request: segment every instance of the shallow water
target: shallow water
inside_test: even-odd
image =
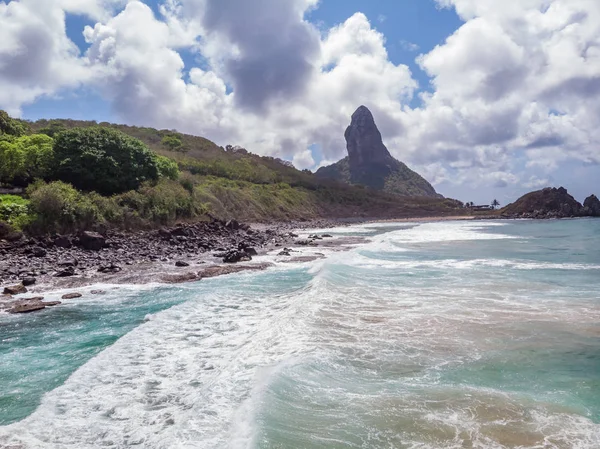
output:
[[[20,444],[27,448],[147,447],[151,448],[599,448],[600,439],[600,220],[463,222],[364,225],[326,231],[332,235],[367,235],[371,241],[345,252],[329,252],[326,259],[304,264],[278,264],[267,272],[238,274],[175,287],[120,288],[100,297],[85,296],[66,305],[29,316],[0,315],[0,444]]]

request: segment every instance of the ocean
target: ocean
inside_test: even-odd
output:
[[[253,449],[382,448],[430,449],[471,448],[600,449],[600,219],[553,221],[475,221],[367,224],[323,230],[335,237],[362,236],[369,240],[344,251],[320,248],[306,249],[326,257],[308,263],[281,263],[282,256],[259,256],[258,261],[275,261],[275,266],[263,272],[249,272],[174,286],[92,286],[108,291],[104,296],[85,296],[35,314],[19,316],[0,315],[0,448],[146,448]],[[64,292],[45,296],[51,300]]]

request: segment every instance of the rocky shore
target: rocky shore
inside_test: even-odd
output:
[[[15,313],[26,313],[61,304],[58,302],[44,302],[40,292],[52,289],[76,288],[97,283],[174,283],[187,282],[247,270],[262,270],[270,265],[263,263],[252,263],[252,258],[257,255],[281,247],[280,256],[292,258],[292,251],[285,246],[311,246],[318,237],[300,240],[293,230],[311,227],[327,227],[334,223],[326,221],[280,223],[272,226],[242,224],[234,220],[226,221],[214,219],[210,221],[134,233],[108,232],[101,234],[89,231],[74,235],[56,235],[39,238],[22,237],[0,241],[0,309]],[[22,296],[33,292],[31,297]]]

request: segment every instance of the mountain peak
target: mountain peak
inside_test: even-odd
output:
[[[350,166],[356,168],[362,166],[367,163],[386,163],[392,158],[389,152],[383,143],[381,134],[377,127],[373,116],[370,110],[365,106],[360,106],[353,114],[350,126],[346,130],[345,135],[349,157]]]
[[[345,137],[347,144],[348,157],[334,165],[320,168],[316,175],[354,184],[363,185],[376,190],[382,190],[401,195],[439,197],[432,186],[424,179],[401,162],[393,158],[384,144],[371,111],[363,104],[352,114],[350,126],[345,130]]]

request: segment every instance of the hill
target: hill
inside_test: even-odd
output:
[[[401,162],[392,157],[382,140],[382,136],[376,125],[372,114],[368,108],[361,106],[352,116],[351,123],[345,133],[348,153],[347,157],[332,165],[320,168],[317,172],[317,176],[324,179],[331,179],[353,185],[363,185],[375,190],[387,192],[393,194],[405,196],[441,198],[428,181]]]
[[[600,204],[597,198],[593,195],[586,199],[585,206],[580,203],[572,196],[568,192],[563,186],[558,188],[546,188],[526,194],[513,203],[500,210],[500,215],[521,218],[566,218],[571,217],[594,216],[600,215]]]
[[[62,120],[40,120],[32,123],[11,119],[4,114],[5,125],[0,124],[0,141],[7,149],[4,153],[0,144],[0,158],[15,151],[27,152],[31,141],[44,142],[48,167],[34,173],[27,170],[18,176],[0,177],[4,187],[29,186],[23,199],[32,203],[13,207],[10,201],[0,212],[0,220],[8,221],[17,228],[27,226],[32,216],[24,214],[26,209],[40,216],[42,204],[48,203],[49,197],[70,201],[61,210],[73,211],[68,220],[58,214],[52,229],[40,224],[38,231],[48,232],[53,231],[69,232],[81,227],[151,228],[181,221],[194,221],[210,215],[218,218],[257,221],[307,220],[317,218],[394,218],[461,214],[461,202],[437,197],[403,197],[318,177],[311,172],[298,170],[290,163],[276,158],[259,156],[239,147],[220,147],[205,138],[179,133],[175,131],[88,121]],[[99,142],[98,130],[110,130],[111,139],[123,141],[124,148],[134,148],[143,155],[145,150],[136,144],[118,136],[125,135],[139,142],[155,156],[142,156],[158,166],[143,173],[158,173],[159,177],[150,177],[133,190],[119,189],[119,185],[112,185],[110,190],[103,187],[91,188],[88,184],[78,187],[84,191],[72,191],[57,181],[76,182],[79,178],[74,168],[57,159],[56,155],[81,150],[94,155],[99,163],[78,165],[75,169],[92,171],[102,164],[105,178],[110,178],[110,171],[98,155],[107,153],[90,147],[90,142]],[[7,210],[18,210],[22,214],[8,219]],[[86,135],[86,146],[77,147],[82,135]],[[62,150],[48,159],[60,141]],[[61,170],[52,169],[51,164],[62,166]],[[41,178],[45,185],[32,182]],[[169,164],[175,161],[175,173]]]

